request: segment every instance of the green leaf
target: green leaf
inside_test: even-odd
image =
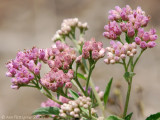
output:
[[[108,99],[110,91],[113,78],[111,78],[107,86],[106,87],[104,95],[104,102],[105,106],[106,106]]]
[[[134,113],[131,113],[125,117],[125,120],[131,120],[132,114]]]
[[[127,43],[130,43],[130,39],[127,34],[127,32],[125,36],[126,36],[126,39],[125,39]]]
[[[158,112],[158,113],[150,115],[147,119],[146,117],[146,120],[160,120],[160,112]]]
[[[74,99],[78,99],[79,95],[74,91],[70,89],[69,90],[70,93]]]
[[[124,77],[127,81],[136,74],[132,72],[125,72]]]
[[[123,120],[125,119],[120,118],[117,116],[110,116],[104,120]]]
[[[85,76],[79,73],[77,73],[77,77],[83,79],[83,80],[87,80],[86,77],[83,77]]]
[[[88,120],[88,118],[82,117],[82,120]]]
[[[33,112],[32,115],[59,115],[59,108],[55,107],[42,107],[38,109]]]

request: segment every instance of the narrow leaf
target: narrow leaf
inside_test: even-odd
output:
[[[146,117],[146,120],[160,120],[160,112],[158,112],[158,113],[150,115],[147,119]]]
[[[125,120],[123,119],[122,119],[117,116],[110,116],[104,120]]]
[[[33,112],[32,115],[59,115],[59,108],[55,107],[42,107],[38,109]]]
[[[132,114],[134,113],[131,113],[125,117],[125,120],[131,120]]]
[[[77,99],[79,96],[76,92],[70,89],[69,90],[70,93],[74,99]]]
[[[104,95],[104,102],[105,106],[106,106],[108,99],[110,91],[113,78],[111,78],[107,86],[106,87]]]
[[[77,77],[83,79],[83,80],[87,80],[86,77],[83,77],[85,76],[79,73],[77,73]]]

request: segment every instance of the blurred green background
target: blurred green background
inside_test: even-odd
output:
[[[66,18],[78,17],[80,21],[89,23],[89,29],[86,36],[86,39],[90,39],[91,37],[95,37],[97,41],[102,41],[104,44],[104,46],[108,46],[108,40],[102,36],[104,25],[108,23],[107,17],[109,9],[113,9],[117,5],[123,7],[128,3],[132,8],[136,8],[137,6],[141,6],[144,11],[151,16],[151,20],[147,28],[156,28],[159,36],[160,10],[160,4],[159,0],[0,0],[0,75],[0,120],[2,115],[9,116],[19,115],[20,116],[30,116],[33,110],[40,107],[40,103],[47,99],[42,95],[38,91],[34,89],[22,88],[17,91],[10,88],[11,83],[9,78],[5,77],[5,73],[7,69],[5,67],[5,63],[10,59],[15,58],[16,54],[18,50],[29,49],[33,47],[31,46],[36,46],[40,48],[45,48],[50,47],[52,43],[51,39],[54,34],[60,27],[62,20]],[[129,113],[133,111],[133,120],[144,120],[145,117],[153,113],[160,111],[160,73],[159,75],[160,67],[160,56],[158,51],[160,51],[159,41],[157,39],[157,47],[152,49],[148,49],[142,56],[135,70],[136,76],[134,77],[133,84],[129,106]],[[100,86],[101,90],[104,90],[107,83],[112,76],[114,77],[113,86],[111,96],[114,99],[116,92],[116,86],[121,86],[120,90],[122,94],[122,105],[123,107],[126,92],[127,88],[127,84],[123,78],[123,67],[119,65],[105,65],[101,59],[97,64],[92,77],[97,85]],[[120,112],[119,108],[114,107],[117,105],[110,105],[111,108],[115,109],[117,113],[121,113]],[[11,120],[16,120],[16,118],[11,118]]]

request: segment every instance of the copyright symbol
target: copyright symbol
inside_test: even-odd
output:
[[[5,119],[5,115],[3,115],[1,116],[2,120]]]

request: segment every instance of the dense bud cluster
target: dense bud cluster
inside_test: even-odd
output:
[[[103,33],[103,37],[104,36],[109,39],[115,40],[120,36],[122,32],[121,29],[116,21],[111,21],[109,24],[104,26],[104,29],[107,31]]]
[[[76,27],[83,30],[87,30],[88,29],[88,25],[85,21],[85,23],[81,23],[78,19],[79,18],[70,18],[68,19],[64,19],[61,25],[61,29],[57,31],[55,35],[53,36],[52,40],[55,41],[62,39],[60,38],[62,37],[70,34],[73,28],[74,30]]]
[[[58,41],[50,48],[46,48],[48,49],[41,50],[41,54],[43,55],[42,58],[43,61],[48,64],[51,69],[61,69],[66,70],[70,69],[71,66],[73,62],[76,58],[76,53],[74,49],[69,47],[69,46],[64,43],[63,43],[59,41]]]
[[[53,92],[58,91],[56,90],[60,87],[71,88],[72,86],[71,79],[72,79],[74,74],[73,70],[70,69],[67,73],[64,73],[63,70],[57,70],[53,71],[55,70],[50,71],[47,75],[46,73],[44,77],[40,79],[40,83],[48,89],[52,90]]]
[[[150,29],[150,31],[149,32],[145,32],[143,28],[139,28],[138,31],[137,37],[135,39],[136,44],[137,44],[138,46],[139,44],[142,49],[146,49],[148,46],[148,48],[152,48],[156,46],[156,42],[155,41],[158,37],[156,34],[156,30],[154,29]]]
[[[11,88],[16,89],[17,89],[22,85],[27,84],[36,77],[35,76],[35,75],[39,75],[40,74],[41,64],[42,63],[38,62],[39,56],[39,49],[35,47],[34,47],[30,50],[25,50],[25,52],[18,52],[16,58],[7,63],[6,67],[8,68],[8,72],[6,72],[6,76],[11,77],[12,77],[12,81],[11,79],[13,85],[11,85]]]
[[[137,46],[135,42],[131,43],[132,44],[125,43],[124,45],[120,42],[119,41],[115,42],[116,41],[111,41],[110,44],[111,46],[106,48],[107,52],[106,55],[107,53],[107,59],[106,59],[103,61],[107,64],[111,64],[109,63],[113,64],[120,61],[120,59],[125,59],[127,55],[128,56],[133,57],[136,53],[137,52],[136,48]]]
[[[83,108],[88,109],[91,105],[91,99],[89,97],[81,96],[76,100],[70,101],[69,100],[68,104],[64,103],[66,104],[61,105],[60,113],[60,117],[67,118],[65,117],[70,116],[74,118],[79,118],[80,116],[80,110],[82,106]],[[96,111],[93,109],[90,111],[94,114]]]
[[[137,7],[137,9],[136,10],[132,10],[132,8],[128,5],[125,6],[127,7],[121,8],[118,6],[115,7],[115,10],[111,10],[110,9],[108,18],[110,21],[114,21],[114,20],[118,22],[123,21],[128,21],[132,23],[136,29],[140,27],[145,26],[147,25],[149,21],[149,17],[145,15],[145,12],[140,8],[142,7]]]
[[[83,46],[82,51],[82,57],[86,59],[92,58],[93,60],[97,60],[103,57],[104,57],[105,53],[105,49],[103,48],[103,44],[100,42],[96,42],[94,38],[93,37],[90,41],[86,41]]]
[[[127,7],[121,8],[118,6],[115,7],[115,10],[110,10],[109,12],[109,16],[108,18],[110,21],[108,25],[105,25],[104,29],[107,31],[103,33],[103,36],[109,39],[115,40],[119,40],[120,36],[122,32],[126,33],[127,36],[132,38],[136,35],[137,31],[139,28],[147,26],[147,25],[149,21],[149,17],[145,15],[145,12],[139,7],[138,6],[136,10],[132,10],[130,6],[129,5],[125,6]]]

